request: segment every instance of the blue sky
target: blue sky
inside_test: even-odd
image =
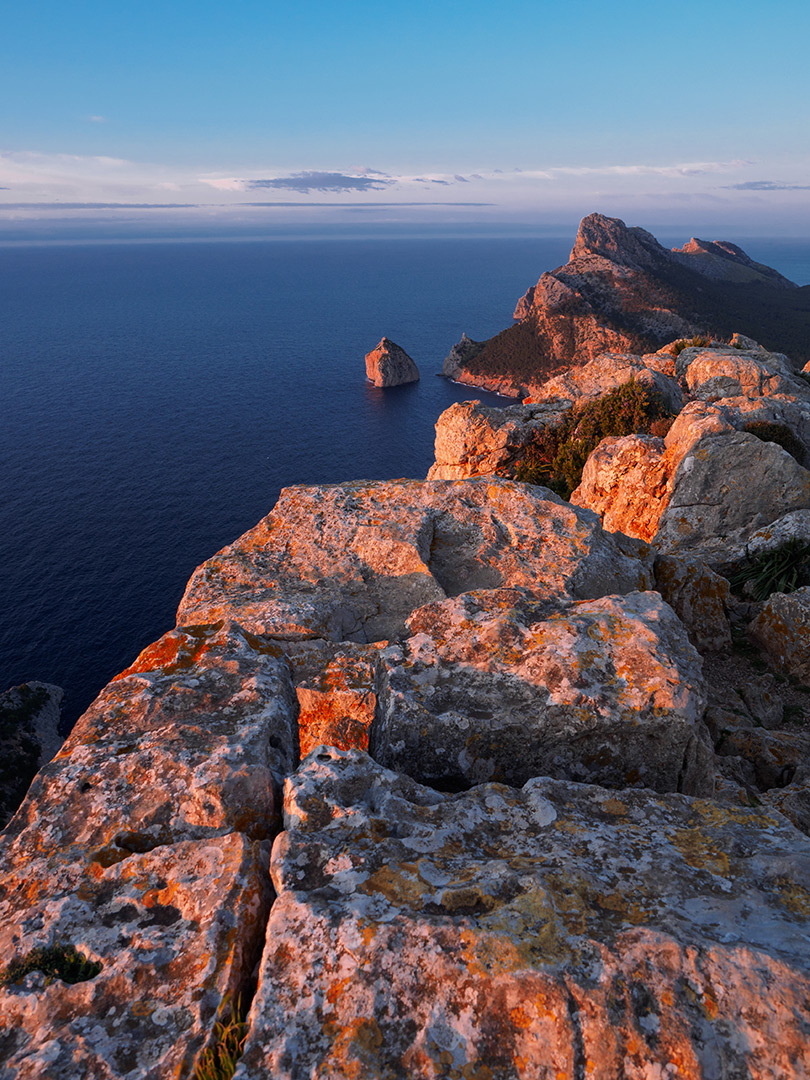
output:
[[[32,0],[5,13],[0,44],[0,93],[5,106],[0,127],[0,231],[57,233],[102,223],[106,229],[206,231],[294,229],[321,226],[504,228],[568,226],[593,209],[648,226],[729,227],[738,233],[810,234],[810,7],[805,0],[775,0],[767,9],[748,0],[661,3],[613,2],[422,2],[238,2],[119,0],[98,2]]]

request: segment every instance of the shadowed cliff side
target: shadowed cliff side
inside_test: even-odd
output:
[[[528,388],[571,366],[588,362],[604,351],[643,353],[655,351],[672,338],[699,335],[728,339],[736,331],[752,336],[772,351],[787,352],[800,366],[810,359],[810,286],[799,287],[772,269],[749,258],[742,249],[727,241],[707,242],[694,238],[681,249],[668,251],[646,230],[594,213],[582,220],[568,264],[542,275],[518,303],[514,316],[519,322],[472,350],[452,351],[442,370],[447,377],[515,396],[525,396]]]

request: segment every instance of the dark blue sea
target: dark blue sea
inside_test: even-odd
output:
[[[504,402],[435,377],[449,348],[462,334],[484,339],[510,324],[514,303],[542,272],[566,261],[573,236],[537,239],[348,240],[121,244],[0,248],[0,689],[35,677],[65,687],[65,718],[71,724],[108,680],[173,623],[176,606],[193,568],[268,513],[284,484],[424,476],[431,462],[434,420],[452,402],[474,396]],[[366,384],[363,357],[386,334],[413,355],[423,376],[418,384],[383,391]],[[752,255],[802,284],[810,283],[810,242],[734,239]]]

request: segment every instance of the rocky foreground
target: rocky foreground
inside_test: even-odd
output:
[[[644,355],[608,354],[540,389],[533,402],[496,411],[468,402],[440,417],[432,479],[288,488],[268,517],[195,571],[179,609],[177,627],[148,648],[100,694],[51,763],[41,770],[1,841],[0,947],[6,960],[24,963],[34,949],[77,950],[85,959],[74,981],[14,968],[0,989],[1,1080],[192,1077],[223,1032],[216,1022],[247,1011],[236,1080],[449,1078],[467,1080],[776,1078],[810,1076],[810,733],[795,704],[810,684],[810,591],[732,594],[728,581],[760,554],[810,544],[810,385],[786,358],[738,336],[733,344],[675,347]],[[606,439],[592,452],[571,501],[514,477],[536,434],[632,379],[657,391],[675,417],[665,437],[634,434]],[[754,421],[776,424],[793,436],[792,452],[745,429]],[[778,675],[746,669],[735,683],[727,672],[756,648]]]

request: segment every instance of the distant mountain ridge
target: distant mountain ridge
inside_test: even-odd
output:
[[[694,238],[681,248],[668,251],[648,231],[596,213],[582,219],[568,264],[543,274],[518,302],[514,315],[518,323],[483,343],[466,342],[463,350],[453,349],[442,372],[450,378],[520,397],[534,386],[570,367],[584,364],[607,351],[642,353],[655,351],[673,338],[699,336],[726,338],[737,332],[752,336],[772,350],[788,353],[799,366],[810,359],[810,286],[800,287],[773,269],[750,258],[739,246],[727,241],[706,241]]]

